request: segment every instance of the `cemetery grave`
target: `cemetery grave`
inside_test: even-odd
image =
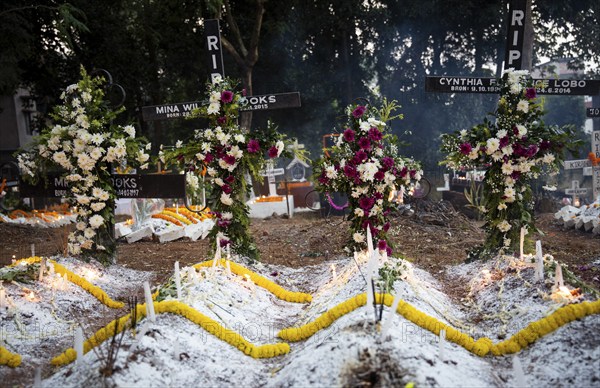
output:
[[[208,128],[195,130],[191,138],[165,151],[162,146],[155,162],[178,168],[177,174],[114,174],[114,165],[148,168],[150,144],[135,136],[135,127],[112,124],[116,113],[103,100],[102,80],[90,78],[83,68],[81,81],[66,88],[54,117],[59,120],[18,157],[25,181],[20,185],[22,195],[66,198],[63,213],[17,210],[2,216],[0,262],[0,373],[8,386],[292,386],[588,386],[600,385],[600,290],[600,199],[583,206],[580,199],[589,192],[575,180],[565,192],[574,202],[553,214],[535,213],[531,182],[546,169],[592,167],[593,197],[597,199],[599,131],[593,132],[589,161],[563,161],[573,132],[549,129],[542,122],[538,94],[595,94],[598,80],[531,80],[521,67],[524,1],[513,1],[509,14],[508,68],[500,80],[468,77],[428,77],[428,88],[435,91],[501,93],[494,121],[441,137],[446,164],[454,170],[486,166],[485,173],[471,174],[482,186],[484,223],[464,217],[447,202],[427,199],[409,215],[392,213],[394,192],[409,192],[424,174],[418,160],[401,155],[387,124],[399,117],[397,101],[383,98],[380,105],[350,104],[331,153],[309,164],[302,156],[302,147],[269,122],[267,128],[248,132],[237,123],[241,111],[299,106],[299,95],[244,96],[235,81],[224,77],[218,20],[206,21],[205,39],[211,70],[205,101],[143,107],[142,114],[148,121],[200,116],[209,120]],[[294,197],[277,194],[276,178],[295,166],[294,181],[304,182],[305,167],[312,167],[315,188],[323,194],[340,193],[347,197],[349,216],[322,218],[316,213],[294,213]],[[267,178],[269,195],[253,199],[250,176]],[[281,154],[293,161],[284,168],[274,167]],[[49,177],[39,163],[63,171]],[[189,206],[189,197],[202,196],[201,205]],[[116,222],[119,206],[130,206]],[[42,174],[50,183],[43,187],[37,182]],[[449,175],[442,191],[451,189]]]

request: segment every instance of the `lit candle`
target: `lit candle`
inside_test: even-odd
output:
[[[77,327],[75,330],[74,337],[74,348],[76,352],[77,356],[76,362],[81,364],[84,354],[84,348],[83,344],[84,342],[83,335],[83,331],[81,327]]]
[[[147,316],[151,322],[155,322],[156,320],[153,302],[149,284],[147,280],[143,285],[144,287],[144,293],[145,297],[146,309]]]
[[[555,276],[555,288],[558,289],[561,287],[564,287],[564,281],[562,271],[562,266],[558,263],[556,263]]]
[[[175,280],[177,295],[177,299],[180,300],[181,300],[182,295],[181,294],[181,281],[180,274],[179,263],[177,260],[174,265],[175,273]]]

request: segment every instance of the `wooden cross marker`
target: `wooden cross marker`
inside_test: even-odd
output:
[[[478,93],[499,94],[499,89],[495,78],[481,77],[437,76],[428,76],[426,79],[425,88],[427,92],[454,93]],[[507,48],[505,60],[505,69],[512,68],[520,71],[523,67],[523,56],[524,34],[526,26],[526,0],[512,0],[510,4],[509,17],[509,24],[507,40]],[[583,95],[594,96],[600,94],[600,80],[554,79],[541,79],[533,78],[534,82],[538,85],[536,92],[541,95]]]
[[[240,112],[253,111],[271,110],[297,107],[301,107],[300,92],[290,92],[286,93],[247,96],[240,106]],[[219,21],[218,19],[210,19],[204,21],[205,29],[205,37],[206,49],[209,55],[210,80],[214,83],[217,78],[225,76],[223,62]],[[192,111],[203,104],[199,101],[186,102],[142,107],[142,117],[144,121],[154,121],[184,118],[191,115]]]

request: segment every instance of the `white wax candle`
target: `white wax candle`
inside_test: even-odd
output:
[[[438,354],[440,362],[444,363],[445,357],[444,352],[445,348],[446,336],[446,330],[442,329],[441,328],[439,335],[439,350]]]
[[[6,308],[7,305],[6,300],[6,296],[4,288],[0,289],[0,309],[2,309]]]
[[[227,260],[230,260],[231,258],[231,249],[230,251],[231,244],[228,244],[226,248],[227,254]]]
[[[371,230],[369,225],[367,228],[366,236],[367,234],[367,251],[369,255],[373,250],[373,242]]]
[[[32,243],[31,246],[31,256],[34,257],[35,255],[35,244]]]
[[[337,280],[337,275],[335,265],[333,262],[330,267],[332,271],[332,277],[334,282],[338,281]]]
[[[381,331],[381,337],[385,337],[391,326],[395,316],[399,303],[401,300],[400,295],[395,295],[394,298],[391,308],[389,317],[384,321]]]
[[[536,244],[536,280],[543,281],[544,279],[544,274],[543,257],[541,241],[537,239]]]
[[[522,227],[520,231],[520,260],[523,260],[524,258],[524,239],[526,232],[526,228]]]
[[[83,358],[84,354],[84,348],[83,346],[84,342],[83,335],[83,331],[81,327],[77,327],[75,330],[74,339],[74,348],[76,352],[77,356],[76,363],[80,363]]]
[[[46,272],[46,259],[44,258],[42,258],[40,265],[39,277],[38,279],[40,282],[43,281],[44,275],[45,270]]]
[[[151,322],[155,322],[156,320],[153,302],[152,297],[150,290],[150,286],[148,282],[147,281],[143,283],[144,289],[144,291],[146,307],[146,314],[148,318]]]
[[[176,287],[177,295],[177,300],[181,300],[182,295],[181,294],[181,279],[180,274],[179,263],[177,260],[174,265],[174,269],[175,275],[174,273]]]
[[[221,254],[220,237],[217,236],[216,241],[216,249],[212,267],[216,267],[218,263],[218,262],[221,258]]]
[[[176,214],[179,214],[179,207],[177,202],[176,205]]]
[[[564,281],[562,271],[562,266],[558,263],[556,263],[555,278],[555,286],[558,290],[559,287],[564,287]]]
[[[229,261],[226,261],[226,267],[228,275],[230,276],[232,275]]]
[[[39,367],[38,366],[35,370],[34,380],[33,387],[36,388],[40,388],[42,387],[41,376],[41,368]]]
[[[514,355],[512,361],[513,371],[513,375],[514,381],[512,385],[518,387],[525,387],[529,386],[527,383],[526,377],[523,370],[522,365],[519,359],[516,355]]]

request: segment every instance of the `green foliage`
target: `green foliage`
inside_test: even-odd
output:
[[[378,287],[381,289],[383,293],[389,293],[393,289],[393,285],[395,281],[399,279],[402,275],[403,271],[405,271],[406,267],[403,261],[394,259],[392,257],[391,261],[386,262],[383,266],[379,268],[378,272],[379,276],[378,283]]]
[[[469,131],[464,130],[442,136],[442,151],[448,155],[442,163],[454,169],[472,169],[481,166],[486,167],[482,196],[486,223],[484,227],[487,233],[483,250],[476,253],[481,256],[505,249],[517,251],[521,227],[531,232],[536,232],[533,215],[534,201],[532,187],[532,182],[544,173],[556,173],[568,150],[576,150],[581,143],[573,140],[573,128],[567,127],[559,128],[545,125],[541,118],[543,112],[539,103],[536,99],[536,90],[526,71],[515,71],[509,68],[498,82],[501,94],[497,109],[493,116],[495,121],[486,120]]]

